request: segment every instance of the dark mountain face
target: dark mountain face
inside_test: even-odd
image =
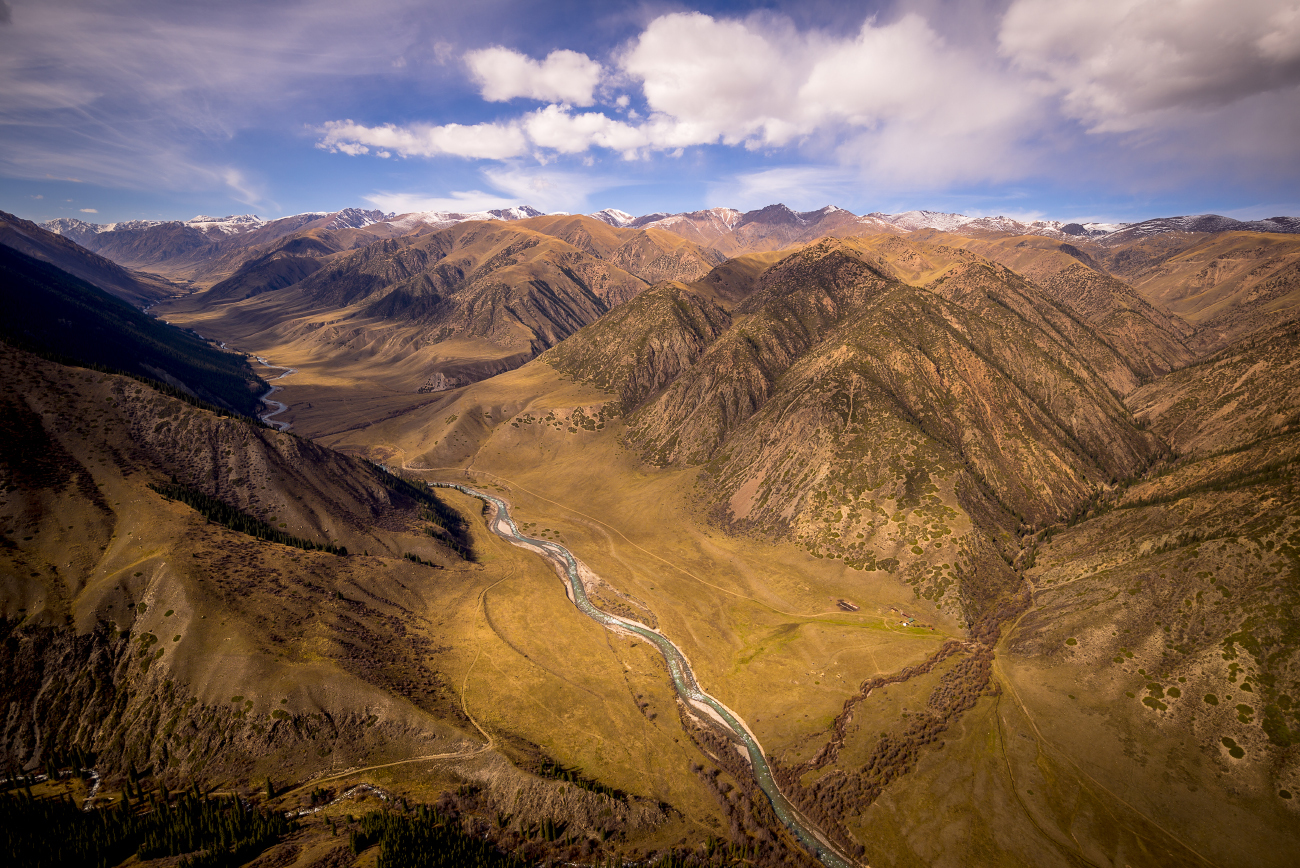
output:
[[[130,272],[113,261],[90,251],[69,239],[42,228],[31,222],[0,212],[0,245],[48,263],[136,306],[142,306],[173,294],[175,287],[153,276],[138,275]]]
[[[7,312],[0,330],[10,342],[38,352],[84,364],[93,364],[168,382],[206,400],[247,415],[255,415],[266,384],[253,374],[246,357],[223,351],[189,333],[147,315],[90,284],[56,268],[5,247],[0,247],[0,294]]]

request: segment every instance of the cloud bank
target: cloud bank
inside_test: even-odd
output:
[[[1093,146],[1105,136],[1112,147],[1153,153],[1162,148],[1192,164],[1229,157],[1282,161],[1296,156],[1296,145],[1277,143],[1300,126],[1300,1],[1276,0],[1012,0],[996,23],[994,40],[959,45],[914,11],[883,23],[872,16],[851,34],[799,29],[780,17],[717,18],[693,11],[660,15],[602,62],[574,51],[556,51],[539,61],[500,45],[468,53],[464,60],[485,101],[529,100],[548,104],[470,128],[456,125],[367,126],[344,120],[323,125],[320,146],[344,153],[410,156],[452,155],[474,159],[551,158],[603,150],[633,161],[697,146],[727,146],[762,152],[793,151],[857,171],[877,185],[930,186],[1011,180],[1040,171],[1063,153]],[[1229,116],[1239,125],[1229,132],[1216,127]],[[1177,144],[1189,135],[1197,140],[1194,152]]]

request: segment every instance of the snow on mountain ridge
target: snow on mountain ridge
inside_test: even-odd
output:
[[[636,218],[632,215],[620,210],[611,208],[606,208],[588,215],[596,219],[618,228],[624,228],[631,224]]]

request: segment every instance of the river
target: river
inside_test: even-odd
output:
[[[590,602],[579,574],[578,562],[567,548],[553,541],[530,538],[522,534],[510,515],[508,503],[494,496],[456,483],[430,482],[431,487],[451,488],[484,501],[493,509],[488,521],[489,530],[517,546],[539,550],[542,555],[563,568],[570,598],[581,612],[609,629],[636,634],[655,645],[665,657],[676,692],[684,701],[721,722],[745,745],[756,781],[771,803],[777,816],[802,844],[829,868],[853,868],[856,863],[839,853],[810,822],[806,820],[778,789],[760,744],[741,718],[716,699],[701,689],[685,657],[677,646],[661,633],[635,621],[606,613]]]

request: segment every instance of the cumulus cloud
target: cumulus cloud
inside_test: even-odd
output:
[[[573,113],[566,107],[552,105],[526,116],[523,122],[523,129],[535,146],[569,154],[582,152],[597,146],[620,152],[630,157],[635,156],[638,150],[648,145],[650,141],[645,130],[611,118],[598,112]]]
[[[356,156],[373,152],[383,158],[395,153],[404,156],[438,156],[442,155],[499,160],[521,155],[527,151],[527,140],[517,123],[483,123],[471,125],[452,124],[438,125],[419,124],[407,126],[388,124],[372,127],[345,120],[326,123],[321,130],[324,134],[317,147]]]
[[[497,46],[466,53],[465,59],[472,76],[479,85],[482,98],[492,102],[504,102],[518,97],[547,102],[567,103],[578,106],[590,106],[594,103],[593,92],[602,79],[602,66],[583,54],[569,50],[556,50],[539,62],[523,54],[504,47]]]
[[[555,51],[541,63],[505,48],[491,48],[466,55],[487,100],[504,100],[518,96],[555,100],[552,104],[512,120],[455,130],[463,142],[453,147],[444,142],[453,126],[361,127],[348,121],[328,123],[322,146],[357,156],[377,147],[405,155],[449,154],[492,159],[517,157],[530,147],[536,154],[577,154],[602,147],[630,159],[699,145],[720,144],[760,149],[811,143],[850,161],[910,182],[943,183],[956,178],[989,177],[990,151],[1005,156],[1020,136],[1032,131],[1035,97],[1002,69],[942,40],[919,15],[907,15],[888,25],[869,20],[848,37],[801,31],[778,19],[725,20],[698,13],[674,13],[655,18],[617,57],[619,81],[640,86],[650,117],[619,120],[598,111],[576,112],[569,106],[590,104],[603,69],[584,55]]]
[[[1043,77],[1060,93],[1064,111],[1096,132],[1124,132],[1162,124],[1171,113],[1210,111],[1259,94],[1300,86],[1300,5],[1293,0],[1182,0],[1176,3],[1157,0],[1017,0],[1008,9],[999,32],[1000,51],[1022,70]]]

